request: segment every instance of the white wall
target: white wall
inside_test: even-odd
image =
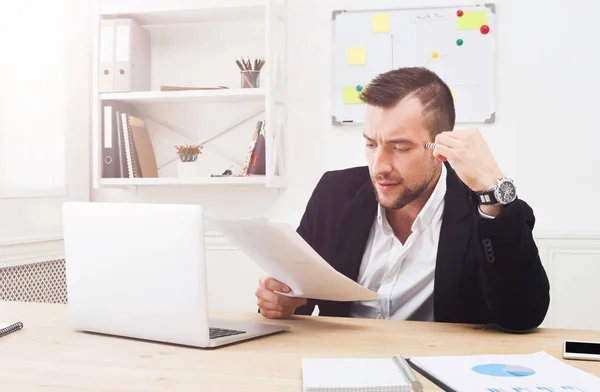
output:
[[[0,143],[3,147],[0,157],[0,183],[3,189],[32,188],[55,188],[64,186],[65,169],[64,126],[65,100],[56,98],[65,95],[64,77],[56,77],[62,74],[65,66],[65,49],[66,41],[63,29],[54,27],[64,25],[64,13],[61,7],[48,6],[28,16],[29,23],[25,24],[23,17],[19,17],[26,8],[15,3],[8,2],[8,16],[0,28],[0,44],[6,54],[0,64],[0,77],[3,87],[0,98]],[[30,28],[38,25],[40,30]],[[46,34],[39,34],[43,28]]]
[[[4,18],[0,28],[0,46],[4,49],[0,66],[0,186],[0,245],[53,239],[61,235],[61,205],[66,200],[89,200],[88,172],[89,91],[90,83],[89,64],[91,30],[85,19],[91,11],[87,3],[75,0],[28,0],[3,2],[0,11]]]
[[[36,200],[35,205],[26,200],[15,200],[8,197],[45,191],[51,193],[65,187],[65,134],[64,130],[65,116],[65,87],[62,73],[65,63],[65,37],[62,27],[65,17],[60,2],[56,1],[45,6],[25,17],[29,4],[13,2],[2,4],[2,15],[8,15],[0,26],[0,46],[5,54],[0,62],[0,155],[0,238],[26,236],[34,227],[37,235],[52,229],[56,221],[55,211],[58,204],[52,199]],[[32,24],[47,32],[41,36],[37,29],[31,29]]]

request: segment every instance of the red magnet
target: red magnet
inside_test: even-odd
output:
[[[461,10],[458,10],[456,14],[457,14],[458,17],[462,17],[464,14],[465,13]]]
[[[488,34],[490,29],[489,30],[489,26],[485,25],[482,25],[480,29],[481,33],[484,34]]]

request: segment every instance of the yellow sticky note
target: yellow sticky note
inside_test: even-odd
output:
[[[363,102],[359,99],[360,93],[361,92],[357,91],[356,86],[346,86],[348,87],[344,87],[344,104],[359,104]]]
[[[372,20],[372,28],[373,32],[389,32],[390,30],[390,15],[388,14],[376,14],[378,15],[373,15]]]
[[[348,65],[364,65],[366,62],[366,48],[364,47],[350,47],[348,50]]]
[[[473,11],[471,12],[464,12],[463,16],[457,18],[457,30],[476,30],[480,29],[482,25],[487,25],[487,11]]]

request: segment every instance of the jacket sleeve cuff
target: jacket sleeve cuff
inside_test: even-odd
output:
[[[518,201],[517,201],[505,206],[497,216],[492,219],[483,217],[481,212],[478,213],[482,216],[479,222],[479,230],[478,230],[480,238],[485,238],[508,239],[520,236],[523,229],[527,222],[525,214],[521,205]]]
[[[488,215],[482,212],[480,207],[478,207],[478,211],[481,217],[485,218],[486,219],[495,219],[495,217],[493,216]]]

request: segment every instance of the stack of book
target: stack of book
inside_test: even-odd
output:
[[[157,164],[152,144],[144,120],[132,114],[125,108],[106,103],[103,107],[103,121],[102,134],[103,138],[102,149],[102,178],[145,178],[158,177]]]

